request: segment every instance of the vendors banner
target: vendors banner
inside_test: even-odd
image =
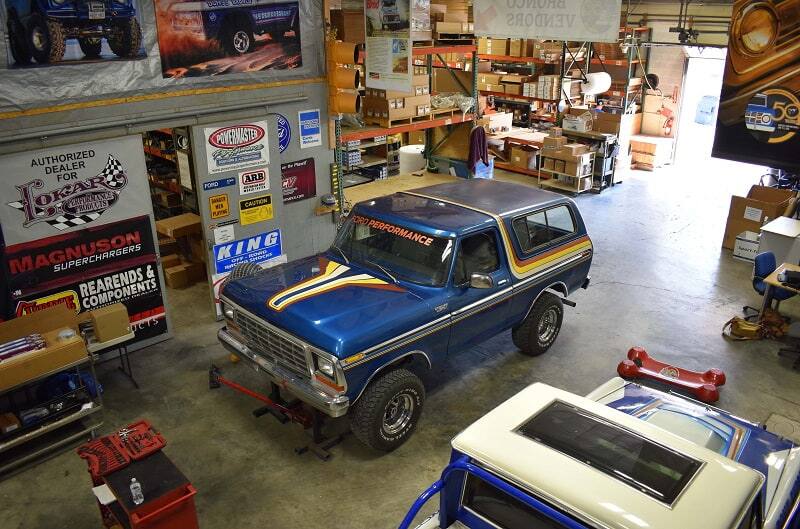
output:
[[[474,18],[474,31],[477,36],[568,41],[618,42],[621,14],[621,0],[473,0]]]
[[[366,72],[366,86],[370,88],[407,92],[412,91],[412,47],[410,23],[411,12],[409,0],[365,0],[366,50],[365,66]]]
[[[800,13],[795,2],[740,0],[734,3],[729,43],[712,155],[715,157],[791,170],[800,168],[800,82],[800,62],[796,59],[800,53],[800,34],[793,30],[800,24]]]
[[[133,342],[150,338],[167,332],[164,304],[158,272],[157,256],[149,216],[145,215],[113,223],[24,243],[7,246],[3,265],[6,285],[11,295],[11,318],[31,313],[56,304],[64,304],[78,313],[119,302],[126,305],[136,337]]]
[[[5,243],[9,245],[31,241],[61,233],[67,233],[91,226],[128,218],[151,210],[147,173],[140,135],[27,152],[0,157],[0,165],[3,169],[3,177],[0,181],[0,223]]]

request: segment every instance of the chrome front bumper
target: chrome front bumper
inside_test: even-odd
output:
[[[311,383],[284,369],[258,354],[229,332],[225,327],[218,331],[218,338],[225,349],[244,360],[257,371],[265,373],[275,383],[280,387],[287,390],[300,400],[318,410],[332,417],[340,417],[346,414],[349,407],[349,399],[346,395],[333,396],[315,387]]]

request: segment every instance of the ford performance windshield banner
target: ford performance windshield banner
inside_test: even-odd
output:
[[[271,0],[155,0],[162,73],[165,78],[178,78],[297,68],[302,66],[299,2],[275,2]]]
[[[137,342],[167,332],[164,306],[158,274],[156,254],[149,216],[141,216],[135,218],[7,247],[4,265],[4,273],[12,301],[10,318],[26,315],[55,304],[64,304],[78,313],[118,302],[126,304]]]

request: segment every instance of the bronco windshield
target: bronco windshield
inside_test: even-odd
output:
[[[454,244],[453,239],[431,236],[422,232],[357,214],[353,214],[349,217],[336,237],[333,250],[339,250],[349,260],[364,266],[387,272],[396,278],[427,286],[441,286],[446,283]]]

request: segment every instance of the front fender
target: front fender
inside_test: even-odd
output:
[[[409,361],[419,360],[430,370],[432,366],[432,360],[430,355],[422,350],[416,349],[390,356],[388,355],[382,356],[358,366],[350,370],[345,371],[348,389],[347,394],[350,400],[351,405],[357,401],[365,391],[369,384],[381,374],[386,372],[393,367]],[[349,371],[353,371],[352,375]]]

